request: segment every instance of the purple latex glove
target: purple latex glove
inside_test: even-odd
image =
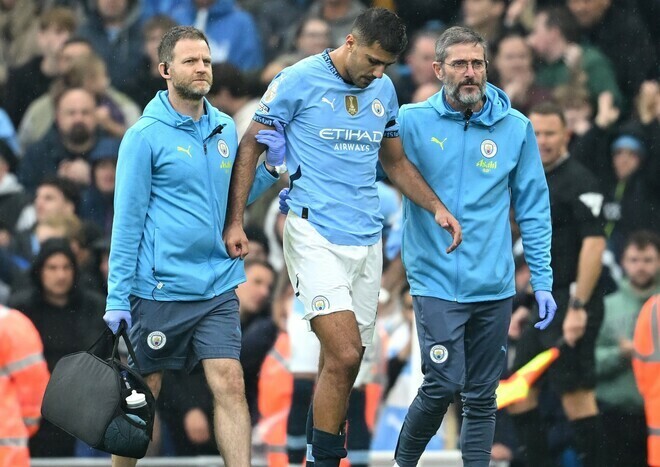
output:
[[[539,314],[539,318],[542,319],[533,326],[536,328],[542,330],[546,329],[552,321],[555,315],[557,308],[557,306],[551,292],[539,290],[534,292],[536,300],[538,304]]]
[[[258,142],[267,146],[266,161],[270,166],[277,167],[283,165],[284,163],[286,151],[286,141],[284,135],[284,130],[279,121],[273,119],[275,130],[260,130],[255,137]]]
[[[124,310],[109,310],[104,314],[103,319],[107,325],[112,331],[115,334],[117,334],[121,321],[124,321],[126,324],[126,330],[130,329],[132,325],[131,315],[130,311]]]
[[[287,202],[290,198],[289,193],[289,188],[283,188],[279,193],[279,212],[285,215],[289,212],[289,207],[287,203]]]

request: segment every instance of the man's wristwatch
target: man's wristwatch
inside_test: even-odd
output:
[[[583,309],[585,308],[585,304],[579,299],[575,297],[571,297],[568,304],[569,308],[578,309]]]
[[[271,169],[269,169],[269,165],[265,162],[264,163],[264,167],[272,176],[276,178],[279,176],[279,172],[278,172],[276,167],[273,167],[271,171]]]

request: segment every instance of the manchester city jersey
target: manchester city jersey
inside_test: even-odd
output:
[[[379,212],[379,199],[375,179],[379,148],[383,137],[398,137],[399,128],[396,119],[398,105],[393,84],[387,76],[373,81],[364,89],[344,81],[332,62],[329,53],[311,56],[284,70],[276,76],[262,98],[254,120],[271,126],[275,118],[284,125],[287,144],[286,164],[289,170],[291,183],[289,207],[298,215],[309,220],[319,233],[332,243],[343,245],[371,245],[379,241],[383,218]]]

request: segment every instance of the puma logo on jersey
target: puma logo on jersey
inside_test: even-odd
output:
[[[441,141],[435,137],[431,137],[431,142],[433,142],[437,144],[441,147],[442,150],[444,150],[444,144],[447,139],[448,138],[445,138]]]
[[[334,105],[336,98],[331,101],[328,98],[324,97],[323,97],[321,101],[324,103],[326,103],[331,106],[334,112],[335,108]]]
[[[189,145],[187,149],[180,146],[177,146],[177,151],[182,152],[186,154],[191,158],[192,158],[191,151],[190,153],[191,147],[191,145]]]

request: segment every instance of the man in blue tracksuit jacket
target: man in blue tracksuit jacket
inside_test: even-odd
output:
[[[167,82],[168,90],[159,92],[147,106],[141,119],[128,130],[120,146],[116,178],[115,209],[109,265],[108,296],[104,320],[115,333],[123,320],[127,324],[135,350],[138,368],[155,396],[159,393],[163,369],[193,368],[200,360],[214,396],[216,438],[226,466],[250,466],[250,425],[240,361],[241,333],[235,287],[245,279],[242,261],[229,258],[222,239],[230,178],[237,149],[237,135],[233,119],[211,106],[204,96],[209,92],[212,80],[210,50],[204,33],[194,28],[178,26],[165,33],[159,48],[159,72]],[[283,134],[273,130],[267,130],[256,136],[257,141],[268,145],[267,161],[257,169],[251,197],[255,197],[278,179],[274,166],[283,164],[285,146]],[[112,466],[135,466],[135,460],[115,457]]]
[[[399,115],[401,137],[407,156],[463,226],[464,238],[462,246],[452,255],[442,254],[452,239],[434,224],[433,216],[404,198],[402,255],[411,287],[422,359],[423,383],[410,407],[401,431],[395,456],[397,466],[407,467],[416,465],[429,440],[437,431],[455,392],[461,391],[464,408],[461,441],[464,465],[468,467],[488,467],[494,431],[496,406],[495,391],[506,361],[506,345],[514,293],[514,267],[509,212],[511,206],[519,225],[542,321],[535,325],[544,329],[553,318],[556,306],[552,297],[552,272],[550,268],[551,227],[548,189],[533,129],[528,119],[512,108],[506,94],[486,81],[486,42],[469,28],[452,27],[437,40],[435,72],[444,85],[441,91],[422,103],[402,106]]]

